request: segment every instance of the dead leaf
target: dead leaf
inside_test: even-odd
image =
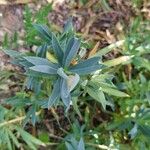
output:
[[[88,57],[88,58],[96,53],[98,49],[100,42],[97,42],[93,49],[89,52]]]

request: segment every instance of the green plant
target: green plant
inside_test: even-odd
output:
[[[18,42],[17,44],[18,40],[18,34],[19,33],[15,32],[12,37],[8,37],[8,33],[5,33],[4,38],[2,43],[2,47],[5,48],[11,48],[9,47],[13,48],[17,48],[18,46]]]
[[[40,34],[40,36],[48,43],[40,47],[37,51],[36,56],[25,56],[24,54],[16,53],[15,51],[15,57],[13,51],[4,51],[8,54],[16,58],[17,63],[25,67],[25,69],[29,78],[27,85],[28,88],[36,87],[35,93],[37,93],[41,90],[36,88],[41,86],[41,81],[38,81],[44,76],[55,80],[49,84],[53,85],[53,90],[50,95],[49,99],[43,107],[49,108],[55,104],[57,104],[59,99],[61,98],[67,110],[70,106],[71,102],[71,92],[76,86],[80,80],[80,76],[83,77],[81,84],[83,89],[93,97],[97,100],[102,103],[104,110],[107,104],[103,92],[117,96],[128,96],[126,93],[120,92],[115,89],[116,88],[111,81],[111,79],[107,79],[108,75],[98,75],[102,73],[99,71],[97,75],[93,75],[91,79],[87,80],[85,75],[89,74],[98,70],[105,68],[101,61],[100,65],[100,57],[96,56],[83,61],[77,53],[80,47],[80,40],[75,37],[70,19],[64,28],[64,31],[56,37],[56,35],[50,31],[46,26],[40,25],[35,24],[34,26]],[[47,51],[51,57],[49,61],[46,57]],[[72,93],[73,96],[76,90],[75,89]],[[72,64],[74,60],[76,64]],[[111,93],[110,88],[112,91]]]
[[[134,66],[139,69],[144,68],[148,71],[150,71],[150,63],[149,59],[150,49],[149,39],[150,35],[150,31],[148,27],[150,23],[148,22],[150,21],[142,21],[142,17],[139,17],[135,19],[132,24],[127,37],[126,40],[125,48],[124,50],[124,54],[128,55],[132,55],[133,56],[132,61]]]
[[[118,113],[113,113],[113,121],[109,123],[108,127],[106,128],[110,131],[112,131],[114,136],[118,135],[122,137],[120,139],[127,141],[130,144],[131,141],[131,147],[136,147],[137,150],[139,147],[143,147],[145,149],[149,149],[149,143],[148,145],[149,140],[150,130],[149,121],[150,123],[149,115],[150,111],[149,106],[150,86],[150,82],[149,81],[144,75],[140,73],[136,78],[128,81],[125,76],[126,75],[123,76],[124,80],[124,89],[125,87],[128,94],[129,92],[130,98],[126,98],[122,101],[119,101],[118,104],[119,111],[122,114]],[[122,142],[123,141],[118,141],[118,143]],[[126,145],[122,146],[126,148]],[[141,142],[140,138],[141,140],[142,138],[142,144]],[[122,132],[122,135],[119,133]]]
[[[25,73],[27,77],[25,81],[25,86],[23,86],[23,90],[14,96],[6,100],[5,103],[12,106],[14,110],[22,109],[22,110],[26,115],[23,122],[24,127],[30,120],[34,126],[37,120],[36,112],[44,108],[49,108],[50,110],[53,106],[64,105],[67,113],[70,107],[72,106],[81,119],[82,117],[81,113],[78,107],[82,101],[86,103],[90,103],[94,99],[102,104],[102,108],[106,111],[106,105],[114,109],[113,101],[109,95],[121,97],[127,97],[129,96],[125,93],[117,90],[117,87],[113,84],[112,79],[114,78],[112,74],[109,74],[108,69],[113,66],[123,62],[116,63],[115,59],[113,63],[109,62],[102,62],[101,57],[104,54],[108,52],[113,48],[118,46],[123,43],[121,41],[106,48],[92,56],[87,59],[86,60],[82,54],[81,56],[81,51],[85,44],[82,40],[76,37],[71,20],[70,18],[66,23],[63,32],[55,34],[49,30],[47,26],[36,24],[34,24],[34,27],[45,42],[38,48],[35,54],[29,53],[21,53],[16,51],[10,50],[4,50],[4,52],[13,58],[13,64],[21,66],[25,69]],[[74,142],[79,144],[79,147],[84,145],[83,141],[82,136],[79,138],[73,137],[71,142],[75,141]],[[25,92],[24,89],[27,88],[31,92]]]
[[[41,145],[45,146],[45,144],[39,140],[34,137],[23,129],[22,128],[19,124],[16,124],[21,121],[26,117],[24,116],[19,117],[19,110],[15,111],[12,109],[8,109],[2,106],[0,106],[0,140],[0,147],[1,149],[5,149],[12,150],[16,148],[25,148],[26,146],[22,144],[21,140],[23,140],[28,146],[30,148],[34,150],[38,149],[36,145]],[[11,119],[14,118],[16,119]]]
[[[32,24],[33,24],[33,22],[41,24],[47,24],[48,26],[48,17],[47,19],[48,13],[52,11],[52,4],[49,4],[43,7],[38,11],[35,13],[33,13],[27,5],[26,5],[24,13],[24,23],[25,33],[25,37],[24,41],[25,41],[27,46],[38,45],[40,45],[41,44],[41,40],[35,38],[37,35],[37,33]]]

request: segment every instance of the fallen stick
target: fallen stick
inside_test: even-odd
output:
[[[0,128],[7,125],[12,124],[19,122],[20,122],[26,118],[26,116],[22,116],[11,120],[0,123]],[[36,116],[40,115],[41,111],[37,112],[36,111]]]

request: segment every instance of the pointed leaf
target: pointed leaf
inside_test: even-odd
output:
[[[52,35],[52,34],[48,28],[47,26],[38,24],[33,24],[34,28],[38,31],[41,37],[41,38],[45,39],[48,43],[51,43]]]
[[[76,65],[72,67],[70,67],[69,71],[75,73],[79,74],[80,75],[88,74],[100,69],[104,66],[100,64],[99,63],[100,58],[98,57],[94,57],[96,58],[91,58],[82,62],[81,62]]]
[[[41,46],[37,48],[36,52],[36,56],[38,56],[44,58],[46,57],[47,44],[45,44],[41,45]]]
[[[69,76],[67,81],[68,87],[70,92],[75,88],[78,83],[80,79],[80,76],[77,74],[73,75],[75,76],[71,75]]]
[[[9,50],[5,49],[4,51],[3,49],[3,52],[13,58],[17,58],[23,56],[21,55],[25,55],[17,51],[13,50]]]
[[[63,57],[63,54],[64,56],[63,51],[59,42],[56,36],[53,34],[52,39],[52,44],[53,50],[55,54],[56,55],[58,60],[61,65]]]
[[[60,98],[60,79],[61,78],[57,79],[56,84],[55,82],[54,86],[51,96],[49,98],[48,104],[48,108],[49,108],[54,105],[58,98]]]
[[[101,88],[102,91],[111,95],[113,95],[119,97],[129,97],[129,95],[123,92],[119,91],[116,89],[111,88],[107,87],[103,88]]]
[[[78,51],[80,47],[80,40],[73,37],[73,39],[72,37],[68,43],[67,48],[66,48],[63,60],[65,68],[66,67],[68,67],[73,59],[77,54]]]
[[[15,144],[18,149],[20,146],[21,145],[16,137],[12,132],[13,131],[8,130],[7,133],[8,131],[9,136],[12,140],[14,144]]]
[[[84,138],[81,138],[78,145],[77,150],[85,150],[85,145],[83,139]]]
[[[21,128],[20,127],[16,127],[16,129],[20,134],[24,140],[27,144],[30,143],[34,144],[39,145],[45,146],[45,144],[41,141],[30,134]]]
[[[130,135],[131,139],[132,139],[137,135],[138,129],[138,125],[136,123],[133,128],[132,128],[128,134]]]
[[[54,75],[52,74],[57,74],[57,69],[53,67],[46,65],[38,65],[28,68],[34,71],[42,73],[49,74]]]
[[[87,90],[88,94],[96,100],[96,101],[100,102],[104,110],[106,110],[106,105],[109,105],[109,102],[106,101],[105,96],[103,92],[97,89],[92,88],[88,87]]]
[[[71,101],[71,97],[69,89],[67,84],[67,80],[66,80],[62,78],[61,81],[61,85],[62,83],[61,88],[61,98],[64,104],[67,108],[67,110],[70,106]]]
[[[64,33],[68,32],[73,30],[72,18],[70,17],[65,24],[64,29]]]
[[[93,54],[92,57],[98,56],[102,56],[106,54],[116,48],[122,46],[125,42],[125,40],[121,40],[119,41],[118,41],[114,43],[113,43],[110,45],[102,49],[101,49],[98,51],[97,52],[94,56]]]
[[[139,129],[142,133],[143,134],[148,137],[150,137],[150,127],[147,125],[139,125]]]
[[[39,57],[27,56],[29,57],[24,57],[24,59],[25,59],[29,62],[36,66],[37,65],[48,65],[56,69],[58,69],[58,64],[51,63],[51,62],[46,59]]]

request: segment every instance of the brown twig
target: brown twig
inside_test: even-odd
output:
[[[25,119],[26,116],[21,116],[23,117],[18,117],[18,118],[7,121],[6,121],[2,123],[0,123],[0,128],[7,125],[16,123],[21,121]],[[36,113],[36,115],[40,115],[41,111],[40,111]]]

